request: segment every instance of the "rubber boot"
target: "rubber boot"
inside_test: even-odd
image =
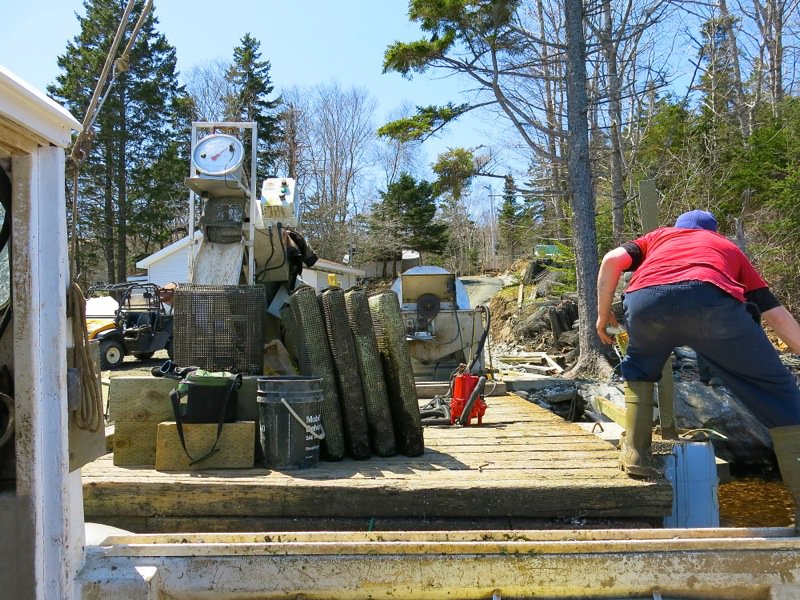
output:
[[[631,381],[624,383],[626,411],[625,416],[626,430],[621,442],[620,467],[631,477],[656,478],[661,475],[653,466],[651,449],[654,397],[654,382]]]
[[[800,425],[794,425],[770,429],[770,433],[774,444],[774,448],[783,482],[794,500],[796,509],[795,518],[795,533],[800,532]]]

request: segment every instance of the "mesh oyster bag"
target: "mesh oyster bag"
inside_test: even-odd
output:
[[[363,288],[350,288],[344,294],[348,323],[354,339],[356,360],[363,390],[366,413],[372,450],[377,456],[386,457],[396,454],[395,435],[384,375],[369,307],[368,296]]]
[[[292,292],[289,301],[292,319],[295,325],[292,339],[300,369],[301,375],[321,377],[324,395],[322,405],[321,416],[325,437],[322,444],[323,456],[329,460],[339,460],[345,455],[344,435],[340,405],[333,362],[327,339],[323,316],[314,289],[309,286],[303,285]]]
[[[344,429],[346,450],[355,459],[365,459],[371,456],[369,433],[363,393],[357,361],[354,341],[346,317],[346,308],[343,289],[336,287],[330,287],[319,293],[318,298],[324,318],[328,341],[332,356],[338,389]]]
[[[387,290],[370,296],[368,300],[378,347],[381,357],[395,432],[397,448],[400,453],[407,456],[418,456],[424,453],[423,431],[410,354],[405,337],[405,330],[402,319],[398,297],[393,291]]]

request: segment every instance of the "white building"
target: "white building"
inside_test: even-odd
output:
[[[147,271],[147,280],[160,286],[170,282],[182,283],[188,281],[189,253],[192,245],[188,236],[137,262],[136,267]],[[357,284],[366,275],[363,270],[320,258],[312,268],[304,267],[301,276],[303,281],[314,287],[319,291],[329,286],[331,277],[335,277],[335,284],[345,289]],[[201,237],[202,233],[196,230],[195,237]]]

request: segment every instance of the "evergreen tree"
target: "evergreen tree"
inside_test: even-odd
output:
[[[500,255],[506,257],[510,264],[519,254],[523,236],[521,226],[524,213],[517,201],[517,193],[513,178],[510,174],[505,177],[501,206],[498,215],[498,248]]]
[[[188,151],[185,130],[186,101],[177,79],[175,50],[155,28],[158,22],[151,11],[131,51],[128,70],[118,72],[94,126],[94,139],[79,173],[77,214],[70,217],[77,220],[78,254],[75,258],[76,271],[88,278],[90,272],[110,282],[125,281],[136,258],[149,248],[170,241],[185,207],[185,189],[177,172],[186,170]],[[123,13],[123,6],[116,0],[84,0],[85,17],[78,17],[81,30],[57,61],[62,72],[47,90],[79,118],[83,118]],[[121,44],[125,47],[131,27]],[[104,263],[104,274],[98,263]]]
[[[375,204],[369,223],[370,237],[386,240],[384,255],[389,255],[403,249],[410,249],[439,255],[447,245],[447,224],[435,221],[437,207],[434,186],[426,181],[416,182],[410,174],[402,173],[398,180],[387,187],[387,191],[381,193],[382,202]]]
[[[274,89],[270,75],[271,63],[261,59],[260,42],[248,33],[240,41],[240,45],[235,48],[233,62],[226,76],[235,89],[235,95],[228,103],[229,119],[236,121],[252,121],[257,124],[258,132],[257,161],[257,182],[263,181],[265,177],[274,176],[278,155],[277,149],[281,136],[280,120],[277,110],[281,102],[279,98],[268,99]],[[247,134],[244,141],[249,151],[251,140]]]
[[[699,56],[704,72],[700,79],[699,89],[702,94],[699,114],[692,132],[695,142],[704,149],[699,166],[702,171],[702,179],[698,180],[696,192],[701,204],[710,209],[717,210],[716,203],[724,193],[721,188],[730,172],[733,154],[744,142],[738,122],[735,101],[736,96],[734,68],[730,46],[735,42],[729,36],[729,28],[722,19],[712,19],[703,24],[700,31],[702,41]]]

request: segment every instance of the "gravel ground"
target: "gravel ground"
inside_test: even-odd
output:
[[[121,366],[113,370],[107,370],[102,372],[102,376],[105,380],[117,376],[133,376],[150,375],[152,368],[159,366],[169,358],[165,350],[161,350],[156,352],[152,358],[147,360],[139,360],[131,356],[126,356]]]

